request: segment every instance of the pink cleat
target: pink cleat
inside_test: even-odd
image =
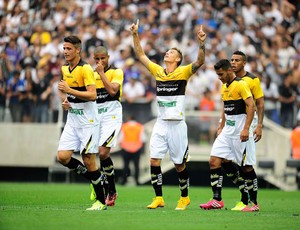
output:
[[[108,194],[106,198],[106,201],[105,202],[107,206],[114,206],[115,204],[115,200],[116,200],[118,196],[117,193],[113,193],[115,194],[110,195],[112,194]]]
[[[200,208],[205,210],[216,209],[220,209],[224,207],[224,203],[221,199],[221,201],[218,201],[214,199],[211,200],[205,204],[200,204]]]

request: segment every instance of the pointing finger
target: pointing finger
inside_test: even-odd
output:
[[[200,25],[200,31],[204,30],[202,29],[202,25]]]
[[[139,24],[139,19],[137,19],[136,27],[137,26],[138,28]]]

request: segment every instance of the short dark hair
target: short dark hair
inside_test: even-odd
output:
[[[69,36],[68,36],[64,38],[64,42],[67,42],[72,44],[77,48],[81,48],[81,41],[77,36],[71,35]]]
[[[175,50],[178,52],[178,53],[180,57],[180,61],[178,62],[178,66],[180,66],[182,62],[183,58],[183,54],[182,54],[181,50],[175,47],[174,47],[170,49]]]
[[[247,58],[246,54],[241,51],[237,50],[239,51],[236,51],[232,54],[234,55],[238,55],[242,56],[243,59],[246,63],[247,59]]]
[[[227,69],[231,68],[231,64],[229,60],[225,59],[223,59],[219,60],[214,66],[214,69],[217,70],[221,69],[221,68],[225,70],[229,70]]]

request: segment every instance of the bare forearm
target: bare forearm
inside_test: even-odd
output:
[[[134,52],[135,51],[137,57],[140,59],[141,56],[145,55],[145,54],[141,46],[139,36],[138,34],[133,34]]]
[[[200,42],[199,44],[198,55],[197,59],[194,63],[193,61],[192,70],[194,74],[204,63],[205,59],[205,44],[204,42]]]
[[[70,88],[69,92],[67,93],[70,94],[82,100],[88,101],[92,101],[96,100],[97,94],[96,95],[96,90],[94,91],[80,91]]]

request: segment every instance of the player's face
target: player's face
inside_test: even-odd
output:
[[[108,66],[108,64],[109,56],[107,54],[103,54],[99,53],[100,54],[94,54],[94,60],[97,65],[99,62],[100,62],[104,68]]]
[[[167,62],[178,62],[180,61],[180,57],[178,53],[179,52],[174,49],[171,49],[167,51],[164,57],[164,61]]]
[[[236,72],[234,73],[238,72],[243,69],[246,63],[243,59],[241,55],[238,55],[234,54],[233,56],[232,54],[231,63],[231,64],[233,72]]]
[[[64,42],[63,45],[63,53],[66,61],[69,62],[73,60],[79,55],[80,51],[80,49],[75,47],[73,44],[66,42]]]
[[[230,69],[229,70],[225,70],[221,68],[217,70],[216,69],[216,74],[217,74],[219,79],[223,84],[231,82],[230,81],[230,77],[229,73]]]

